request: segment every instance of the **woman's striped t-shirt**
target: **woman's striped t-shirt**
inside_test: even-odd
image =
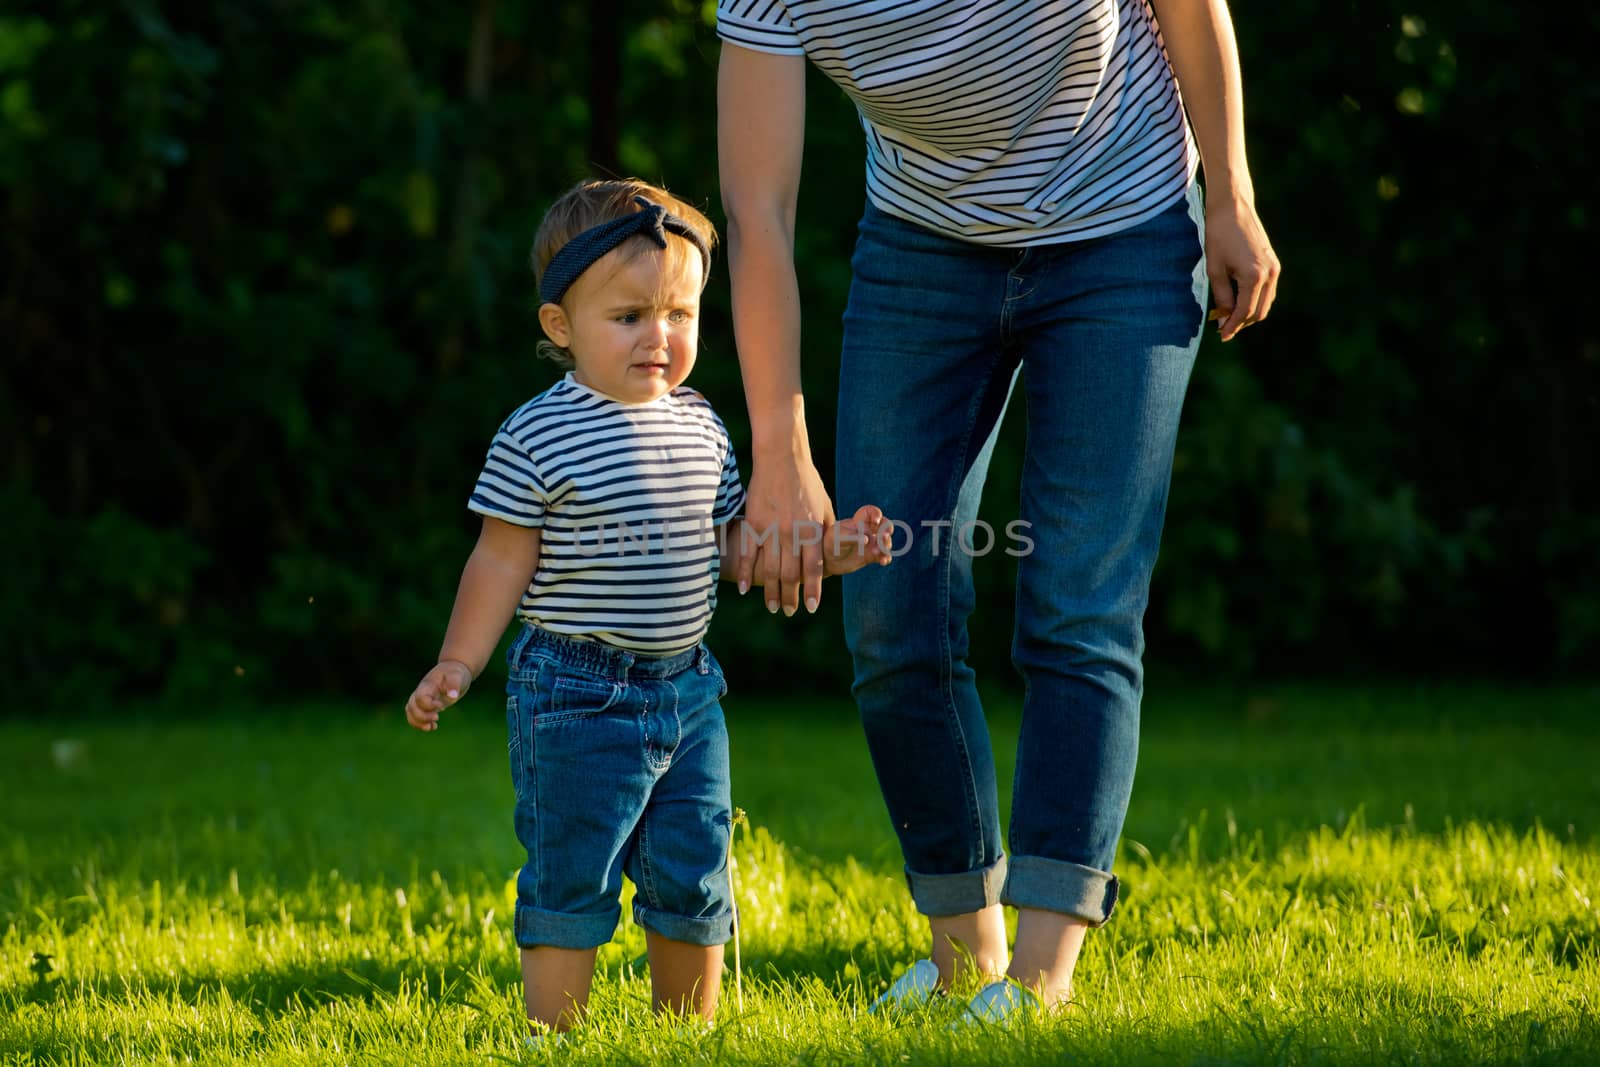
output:
[[[763,52],[806,56],[856,102],[867,140],[867,195],[884,212],[959,238],[988,245],[1015,246],[1085,239],[1126,229],[1155,215],[1183,194],[1198,168],[1198,156],[1152,11],[1145,0],[718,0],[718,33],[726,42]]]
[[[669,655],[692,648],[703,638],[715,608],[719,558],[714,529],[741,513],[745,497],[731,443],[724,425],[701,394],[685,386],[649,403],[624,404],[580,384],[570,375],[513,412],[496,433],[468,506],[473,512],[542,531],[538,570],[517,608],[519,617],[546,630],[651,655]]]

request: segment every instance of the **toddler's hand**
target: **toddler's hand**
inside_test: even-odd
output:
[[[835,576],[850,573],[872,563],[886,565],[893,561],[890,553],[893,530],[880,509],[872,505],[864,505],[850,518],[825,527],[822,543],[826,574]]]
[[[466,693],[472,681],[472,674],[465,664],[452,660],[445,660],[436,665],[421,680],[406,704],[405,710],[409,724],[419,730],[432,731],[437,729],[440,711],[453,705]]]

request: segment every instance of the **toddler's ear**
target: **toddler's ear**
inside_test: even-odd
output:
[[[539,309],[538,316],[541,327],[551,342],[562,348],[567,348],[570,340],[570,327],[565,312],[558,303],[543,303]]]

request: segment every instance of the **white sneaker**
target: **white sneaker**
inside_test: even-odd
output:
[[[567,1041],[565,1033],[549,1029],[545,1029],[537,1033],[531,1033],[526,1037],[525,1046],[530,1052],[546,1048],[553,1049],[559,1049],[566,1045]]]
[[[924,958],[916,962],[907,970],[897,977],[887,990],[869,1006],[868,1013],[875,1013],[884,1008],[903,1010],[926,1004],[936,991],[939,983],[939,970],[931,959]]]
[[[992,982],[982,988],[974,997],[959,1022],[966,1025],[984,1024],[997,1025],[1006,1023],[1011,1017],[1024,1012],[1037,1012],[1043,1006],[1036,994],[1022,986],[1006,980]]]

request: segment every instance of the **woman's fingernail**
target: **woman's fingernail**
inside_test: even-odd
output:
[[[794,606],[784,606],[784,613],[786,617],[792,617],[796,610]]]
[[[818,606],[818,602],[816,598],[808,598],[806,601],[806,606],[809,613],[815,613]]]
[[[738,583],[738,591],[740,595],[744,595],[748,593],[750,587],[748,582],[741,579]]]
[[[777,601],[768,600],[767,603],[767,607],[770,613],[776,613],[779,606]]]

